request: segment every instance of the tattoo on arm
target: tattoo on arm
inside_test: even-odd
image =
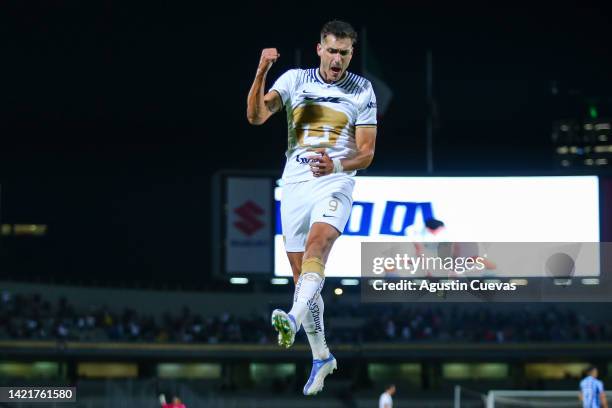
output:
[[[271,113],[275,113],[281,110],[282,108],[282,103],[280,95],[275,91],[271,91],[269,95],[267,95],[264,101],[267,108]]]

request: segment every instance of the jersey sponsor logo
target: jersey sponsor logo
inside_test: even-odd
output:
[[[306,96],[305,98],[304,96],[304,100],[314,102],[323,102],[336,103],[340,103],[340,98],[338,97],[310,97]],[[305,92],[307,91],[302,91]]]
[[[312,157],[300,157],[300,155],[298,154],[295,159],[296,162],[302,165],[305,165],[310,163],[313,159]]]
[[[367,105],[366,107],[369,109],[375,108],[377,107],[377,103],[374,101],[370,101]]]
[[[352,207],[351,214],[343,233],[344,235],[359,236],[384,235],[395,236],[405,236],[407,228],[415,224],[417,213],[420,211],[423,223],[426,219],[433,218],[433,207],[431,202],[418,202],[386,201],[384,204],[384,209],[382,218],[379,223],[374,224],[373,219],[374,206],[383,204],[360,201],[354,201]],[[276,208],[277,217],[276,230],[276,234],[281,234],[282,230],[280,220],[280,202],[276,201]],[[360,211],[355,211],[355,207],[360,207]],[[359,217],[358,221],[353,220],[354,217]],[[328,215],[323,214],[324,218]]]

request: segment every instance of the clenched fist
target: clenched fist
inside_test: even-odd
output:
[[[266,73],[270,68],[273,64],[280,56],[276,48],[267,48],[262,50],[261,56],[258,68],[258,72],[259,71]]]
[[[315,149],[317,155],[310,158],[310,167],[314,177],[319,177],[330,174],[334,172],[334,164],[332,160],[325,151],[325,149]]]

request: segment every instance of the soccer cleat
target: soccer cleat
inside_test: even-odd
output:
[[[294,317],[290,315],[279,309],[275,309],[272,314],[272,325],[278,333],[278,345],[288,348],[292,346],[294,342],[296,333],[297,332],[296,323]]]
[[[303,394],[306,395],[314,395],[323,390],[325,377],[337,369],[337,362],[333,355],[330,352],[330,356],[326,360],[313,359],[313,365],[308,382],[304,385]]]

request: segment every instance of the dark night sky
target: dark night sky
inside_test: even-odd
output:
[[[434,89],[440,117],[435,146],[436,169],[443,171],[543,172],[552,168],[550,137],[551,120],[583,112],[579,97],[567,97],[569,91],[593,98],[611,97],[612,52],[609,41],[610,11],[592,4],[577,8],[446,8],[441,5],[407,7],[398,1],[377,1],[375,6],[330,9],[322,3],[306,8],[304,3],[271,3],[243,6],[232,3],[214,14],[202,2],[139,4],[120,2],[55,2],[36,8],[24,4],[7,8],[7,24],[0,24],[0,33],[5,40],[3,60],[0,181],[2,185],[2,222],[37,222],[50,224],[50,236],[38,240],[4,241],[4,261],[12,277],[35,275],[100,278],[109,274],[139,280],[172,275],[174,280],[204,279],[209,262],[210,176],[218,168],[281,170],[286,137],[284,117],[280,114],[263,127],[250,127],[245,120],[245,100],[262,47],[277,47],[282,56],[269,75],[269,82],[295,64],[294,55],[299,51],[303,67],[316,65],[315,46],[321,24],[330,18],[348,19],[359,30],[366,26],[371,54],[381,63],[383,77],[395,92],[391,107],[380,124],[376,159],[368,174],[396,172],[404,175],[425,169],[425,52],[432,49],[434,62]],[[351,70],[361,72],[359,43]],[[551,81],[557,82],[562,95],[556,98],[551,96]]]

